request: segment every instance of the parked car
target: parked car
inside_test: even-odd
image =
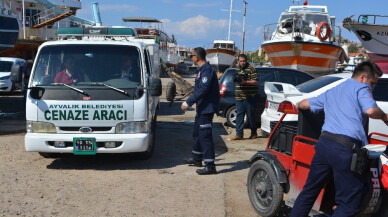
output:
[[[297,85],[315,78],[313,76],[304,72],[297,70],[280,68],[270,67],[260,67],[255,70],[257,70],[259,75],[258,94],[256,114],[256,118],[259,126],[260,124],[260,116],[264,109],[266,97],[266,93],[264,91],[264,83],[270,81],[282,82]],[[226,118],[228,125],[235,128],[236,124],[236,109],[235,88],[236,84],[233,82],[236,72],[236,68],[229,68],[224,72],[219,81],[220,89],[220,109],[218,115]],[[246,120],[244,124],[248,124]]]
[[[296,110],[295,105],[298,102],[306,98],[314,97],[338,85],[351,77],[353,73],[340,73],[338,74],[334,74],[323,76],[296,86],[290,85],[291,84],[269,82],[265,84],[265,91],[267,95],[267,98],[264,111],[261,116],[261,131],[263,136],[268,136],[274,126],[283,114],[285,110]],[[374,99],[377,101],[377,105],[385,112],[388,113],[388,74],[384,74],[378,81],[373,92]],[[384,133],[388,132],[388,127],[380,120],[369,119],[369,132],[377,132]],[[298,121],[298,115],[293,114],[288,114],[284,120],[285,121]]]
[[[12,83],[11,78],[10,80],[11,74],[11,70],[13,65],[20,65],[24,70],[26,66],[27,65],[25,59],[6,57],[0,57],[0,92],[7,92],[11,93],[17,88],[21,89],[23,92],[24,86],[24,76],[21,83],[17,84]]]

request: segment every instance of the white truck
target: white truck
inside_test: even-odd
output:
[[[158,49],[158,44],[145,44],[137,38],[133,29],[124,27],[116,28],[100,27],[94,28],[63,28],[58,30],[59,40],[47,42],[41,45],[35,59],[28,86],[26,105],[27,133],[25,137],[25,147],[28,152],[38,152],[44,157],[51,157],[57,153],[73,153],[77,155],[93,155],[97,153],[137,153],[142,158],[148,158],[152,156],[155,145],[155,134],[157,118],[157,110],[162,87],[159,77],[159,66],[155,65],[159,57],[154,56]],[[12,72],[11,79],[17,80],[19,71],[16,67]],[[124,67],[129,58],[131,63],[129,67]]]

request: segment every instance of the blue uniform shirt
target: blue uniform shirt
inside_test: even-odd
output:
[[[207,62],[205,64],[198,68],[198,73],[195,80],[194,92],[193,95],[188,98],[186,102],[191,107],[195,102],[196,104],[197,113],[200,114],[216,113],[219,109],[219,103],[220,99],[218,79],[215,71],[213,67]]]
[[[367,119],[365,113],[369,108],[378,107],[374,99],[373,99],[371,87],[367,84],[361,83],[352,78],[325,92],[318,96],[309,99],[309,103],[311,110],[315,113],[323,109],[325,114],[325,121],[321,131],[326,131],[331,133],[345,135],[361,141],[365,144],[368,144],[368,142],[363,125]]]

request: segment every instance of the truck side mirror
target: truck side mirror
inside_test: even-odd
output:
[[[161,79],[159,78],[151,78],[150,86],[151,90],[150,89],[151,93],[151,96],[161,96],[162,92],[162,86]]]
[[[31,87],[29,88],[30,90],[30,94],[31,98],[38,100],[41,99],[45,91],[45,89],[41,87]]]
[[[11,76],[10,78],[13,83],[20,83],[22,80],[22,68],[21,66],[17,64],[13,64],[12,68],[11,69]]]

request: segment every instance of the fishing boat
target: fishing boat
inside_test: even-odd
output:
[[[368,56],[372,62],[376,63],[381,69],[384,73],[388,74],[388,15],[371,15],[363,14],[358,17],[358,20],[352,20],[351,17],[345,18],[343,22],[343,26],[354,33],[359,39],[363,45],[367,52]],[[381,23],[382,20],[385,23]]]
[[[212,48],[206,50],[206,58],[209,63],[216,69],[217,73],[222,74],[227,68],[231,67],[235,64],[236,58],[238,54],[238,50],[236,46],[235,45],[234,41],[230,40],[230,35],[231,23],[233,0],[231,0],[230,5],[229,14],[229,26],[227,40],[214,40]]]
[[[17,30],[12,30],[12,39],[13,45],[7,49],[3,49],[0,54],[2,56],[17,57],[25,59],[33,59],[40,44],[46,41],[56,39],[56,32],[59,27],[73,27],[83,25],[95,25],[95,22],[83,19],[79,17],[75,16],[77,10],[81,9],[81,1],[77,0],[1,0],[1,11],[7,11],[6,18],[13,20],[3,22],[4,15],[0,17],[0,29],[3,29],[3,25],[15,27],[17,26]],[[4,39],[1,36],[0,39]]]
[[[227,68],[231,67],[236,59],[237,51],[237,49],[234,42],[230,40],[214,40],[213,47],[209,49],[206,50],[206,58],[209,63],[215,68],[217,72],[223,73]]]
[[[336,38],[335,29],[335,17],[331,17],[326,6],[320,6],[308,5],[308,1],[306,0],[303,5],[291,6],[285,12],[281,13],[278,23],[265,25],[264,37],[264,41],[261,46],[266,53],[270,61],[272,66],[279,67],[296,69],[315,74],[321,74],[334,72],[337,66],[338,61],[342,62],[347,59],[346,53],[340,45],[341,38],[340,33]],[[270,30],[275,27],[274,31]]]
[[[147,42],[154,43],[156,37],[159,42],[160,47],[159,50],[159,56],[161,60],[161,64],[167,67],[174,67],[178,65],[179,61],[179,53],[177,47],[176,42],[169,37],[167,33],[163,29],[162,22],[157,19],[148,17],[125,17],[121,19],[125,22],[135,24],[136,22],[139,26],[134,28],[136,32],[138,38],[142,40],[147,43]]]
[[[10,15],[4,13],[3,14],[4,10],[0,10],[0,51],[3,50],[9,49],[14,47],[14,43],[15,44],[18,37],[19,31],[19,24],[17,19],[16,16]]]

